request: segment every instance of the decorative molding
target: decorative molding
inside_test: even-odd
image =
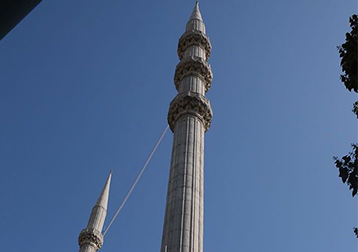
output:
[[[210,127],[211,122],[213,114],[211,109],[210,102],[202,95],[198,93],[190,92],[185,92],[177,95],[172,101],[169,108],[168,115],[168,123],[172,131],[174,132],[175,125],[178,119],[185,114],[193,114],[197,116],[203,123],[206,132]]]
[[[184,33],[179,40],[177,52],[180,60],[184,59],[183,58],[184,53],[187,48],[193,45],[195,45],[199,46],[205,50],[206,60],[209,59],[211,52],[211,44],[209,38],[202,32],[198,30],[192,30]]]
[[[196,57],[190,56],[192,57],[185,58],[181,61],[180,61],[176,67],[174,79],[174,82],[177,90],[179,90],[179,87],[180,83],[185,77],[190,75],[197,76],[204,80],[205,84],[205,88],[206,92],[210,89],[213,76],[211,69],[209,64],[201,58],[200,57]]]
[[[78,240],[80,247],[85,244],[87,244],[91,245],[96,248],[96,250],[100,249],[102,247],[103,243],[103,235],[98,230],[91,228],[85,228],[87,229],[83,229],[80,234]]]

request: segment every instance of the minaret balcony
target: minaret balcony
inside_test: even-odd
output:
[[[177,52],[180,60],[182,60],[184,55],[185,50],[189,47],[193,45],[200,46],[205,52],[206,59],[204,60],[208,60],[210,56],[211,52],[211,44],[209,39],[203,32],[196,30],[190,30],[192,31],[185,32],[181,37],[179,40],[178,44],[178,48]]]
[[[189,58],[184,58],[177,66],[175,71],[174,82],[177,90],[179,91],[179,86],[181,82],[185,77],[190,75],[195,76],[197,76],[202,79],[205,83],[205,90],[206,92],[210,89],[213,76],[210,65],[206,61],[199,57],[187,57]]]
[[[78,239],[78,242],[80,246],[87,244],[97,248],[97,250],[101,248],[103,244],[103,236],[100,231],[97,230],[92,228],[86,228],[81,231],[81,232]]]
[[[180,93],[174,98],[170,104],[168,115],[168,123],[172,131],[174,132],[175,124],[183,115],[190,114],[197,116],[202,122],[206,132],[210,127],[211,122],[213,114],[211,109],[210,102],[202,95],[198,93],[192,92],[183,92],[185,93]]]

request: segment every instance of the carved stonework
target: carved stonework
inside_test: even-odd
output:
[[[175,123],[182,115],[187,114],[193,114],[197,116],[203,123],[205,131],[209,129],[212,118],[212,112],[211,108],[210,103],[204,96],[198,93],[190,92],[185,92],[177,95],[170,104],[168,115],[168,123],[172,131],[174,132]]]
[[[187,76],[191,75],[195,76],[199,76],[205,83],[205,88],[207,92],[210,88],[213,76],[211,70],[210,65],[200,57],[192,57],[194,56],[183,59],[181,62],[179,62],[176,68],[174,79],[174,82],[177,90],[179,90],[179,86],[181,81]]]
[[[210,57],[211,50],[211,46],[209,38],[202,32],[198,30],[193,30],[183,34],[179,40],[177,53],[178,52],[179,59],[182,60],[183,58],[184,53],[187,48],[193,45],[195,45],[199,46],[205,50],[206,60]]]
[[[96,250],[100,249],[102,247],[103,241],[103,235],[98,230],[91,228],[85,228],[87,229],[83,229],[80,234],[78,240],[79,245],[81,246],[85,244],[87,244],[91,245],[96,248]]]

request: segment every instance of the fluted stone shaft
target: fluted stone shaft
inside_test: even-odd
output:
[[[96,246],[88,245],[90,244],[86,244],[82,246],[81,247],[79,251],[82,252],[95,252],[97,251]]]
[[[165,252],[165,246],[167,246],[167,251],[179,252],[180,251],[186,252],[193,251],[203,251],[203,168],[204,162],[203,158],[204,142],[204,127],[201,121],[195,116],[190,114],[181,117],[179,121],[175,125],[172,156],[166,209],[162,248],[162,252]]]
[[[193,76],[189,76],[184,78],[179,87],[179,92],[182,93],[188,91],[194,92],[198,93],[202,95],[205,95],[205,86],[203,82],[199,77]]]
[[[96,252],[97,250],[96,246],[90,245],[91,244],[86,244],[82,246],[81,247],[79,251],[82,252]]]
[[[205,28],[197,3],[186,27],[186,31],[179,41],[178,54],[181,61],[177,66],[174,80],[178,93],[170,105],[168,116],[168,122],[174,134],[168,189],[162,239],[161,252],[203,252],[203,241],[204,177],[204,134],[210,126],[212,115],[209,101],[204,97],[210,86],[212,75],[210,65],[206,62],[210,55],[211,45],[205,34]]]
[[[97,230],[102,230],[106,216],[107,211],[106,210],[103,206],[95,205],[93,208],[92,213],[88,222],[87,227],[90,227]]]

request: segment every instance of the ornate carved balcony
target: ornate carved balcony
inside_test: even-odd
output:
[[[197,30],[193,30],[184,33],[179,40],[177,52],[180,60],[184,59],[183,58],[184,53],[187,48],[193,45],[195,45],[199,46],[205,50],[206,60],[209,59],[211,52],[211,44],[209,38],[202,32]]]
[[[202,79],[205,83],[205,89],[207,92],[210,88],[213,76],[212,73],[211,69],[209,64],[201,58],[199,57],[188,57],[179,62],[176,68],[174,79],[174,82],[177,90],[179,90],[179,86],[181,81],[187,76],[197,76]]]
[[[102,247],[103,241],[103,236],[98,230],[91,228],[85,228],[87,229],[83,229],[80,234],[78,240],[80,246],[84,245],[82,244],[88,244],[98,248],[96,249],[100,249]]]
[[[175,123],[180,117],[186,114],[192,114],[198,117],[203,123],[205,131],[206,131],[210,128],[210,124],[213,116],[211,107],[209,101],[202,95],[198,93],[190,92],[185,92],[179,94],[174,98],[170,104],[168,115],[168,123],[172,131],[174,132]]]

